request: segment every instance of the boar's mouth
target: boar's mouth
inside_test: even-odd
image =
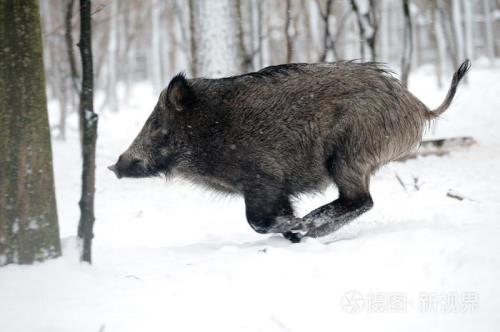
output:
[[[173,167],[174,163],[174,159],[173,155],[168,157],[163,157],[156,161],[155,163],[147,165],[142,161],[137,159],[131,161],[125,164],[119,160],[116,164],[108,167],[119,179],[123,177],[130,178],[139,178],[154,177],[163,174],[167,176]]]
[[[157,176],[161,174],[168,176],[169,174],[172,170],[175,164],[175,156],[173,155],[168,155],[170,156],[163,157],[159,160],[157,164],[153,167],[151,176]]]
[[[167,176],[171,171],[174,165],[174,156],[169,156],[167,157],[162,157],[154,163],[147,166],[141,167],[136,169],[135,173],[130,175],[129,177],[134,177],[138,178],[145,177],[154,177],[163,175]]]

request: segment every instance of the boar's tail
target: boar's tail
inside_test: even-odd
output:
[[[428,112],[428,116],[432,119],[437,117],[446,111],[450,105],[455,95],[457,87],[460,81],[465,75],[471,67],[471,62],[467,58],[460,66],[458,70],[454,73],[451,84],[445,99],[440,106],[436,109],[430,112]]]

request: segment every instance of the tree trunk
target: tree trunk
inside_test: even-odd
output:
[[[474,58],[474,3],[470,1],[466,0],[461,0],[464,7],[465,21],[464,19],[465,25],[465,38],[466,48],[465,46],[466,53],[466,57],[471,60],[475,59]],[[461,58],[460,61],[464,61]]]
[[[413,40],[412,25],[409,6],[409,0],[403,0],[403,5],[404,23],[405,21],[404,30],[404,46],[402,58],[401,73],[401,80],[404,87],[408,87],[408,79],[411,66],[412,53],[413,45]]]
[[[153,85],[155,94],[159,94],[161,91],[164,83],[163,80],[164,60],[162,56],[162,52],[163,42],[162,37],[164,33],[161,25],[162,18],[161,16],[163,8],[163,1],[156,0],[152,3],[151,10],[151,39],[152,49],[150,64],[150,71],[153,81]]]
[[[248,30],[252,29],[252,10],[250,2],[242,2],[239,0],[235,0],[237,23],[237,30],[238,54],[241,54],[242,67],[241,70],[245,72],[252,71],[253,67],[254,50],[253,49],[253,35],[251,31],[248,32],[249,37],[248,46],[249,47],[245,46],[245,29],[246,25]],[[242,8],[242,6],[246,6],[247,4],[249,7]]]
[[[291,0],[286,0],[285,12],[285,26],[284,30],[286,43],[286,52],[285,61],[286,63],[290,63],[292,59],[292,37],[290,32],[291,20],[292,20],[291,15]]]
[[[452,18],[450,13],[452,4],[448,2],[444,3],[443,1],[437,0],[438,7],[438,11],[440,15],[441,19],[440,19],[442,26],[444,37],[445,42],[446,40],[446,48],[447,52],[452,64],[451,68],[453,70],[459,66],[458,60],[457,51],[457,47],[454,36],[452,24],[451,25]]]
[[[64,141],[66,140],[66,122],[68,107],[68,92],[65,86],[63,86],[61,90],[62,90],[59,97],[59,118],[58,131],[57,139]],[[62,73],[62,69],[58,69],[61,71]]]
[[[487,56],[492,64],[495,57],[495,47],[494,42],[495,40],[493,30],[493,25],[491,5],[489,0],[483,0],[483,9],[485,29],[485,38],[486,42]]]
[[[197,47],[197,25],[195,21],[196,19],[196,13],[195,13],[197,2],[196,4],[196,0],[188,0],[189,12],[189,20],[190,42],[190,60],[191,76],[194,77],[198,76],[197,68],[199,67],[197,55],[198,52]]]
[[[78,228],[78,235],[82,242],[81,260],[87,262],[91,263],[91,247],[93,235],[93,227],[95,219],[94,214],[95,172],[95,156],[97,133],[98,115],[94,113],[93,96],[93,69],[91,39],[91,0],[80,0],[80,15],[81,19],[80,38],[79,46],[82,60],[82,82],[80,108],[80,117],[83,125],[82,154],[83,165],[82,170],[82,185],[81,198],[79,203],[81,212],[80,222]]]
[[[194,24],[194,46],[195,73],[198,75],[213,78],[241,74],[243,70],[243,54],[241,54],[238,29],[236,20],[237,18],[237,9],[238,1],[228,0],[191,0],[192,4],[191,9],[193,14],[191,23]]]
[[[173,45],[179,45],[180,43],[177,38],[176,33],[176,16],[175,1],[168,6],[166,13],[166,28],[168,32],[168,41],[166,48],[168,51],[169,65],[167,74],[172,75],[175,71],[177,67],[177,58],[178,48]],[[182,48],[181,52],[185,51]],[[163,84],[167,83],[166,80]]]
[[[257,68],[261,68],[264,67],[264,43],[263,24],[265,24],[263,17],[264,15],[264,7],[263,0],[257,0],[257,21],[258,29],[257,27],[258,41],[258,48],[257,46],[258,54],[258,63]]]
[[[74,48],[73,50],[74,45],[72,31],[72,19],[74,4],[74,0],[66,0],[67,2],[65,9],[65,32],[64,30],[68,59],[70,66],[70,73],[71,77],[72,85],[76,93],[80,94],[78,82],[79,80],[79,76],[76,64],[74,53]]]
[[[327,0],[326,3],[325,11],[323,14],[321,7],[321,3],[317,0],[317,5],[319,9],[321,17],[322,17],[324,25],[323,42],[323,51],[320,57],[319,61],[324,63],[327,59],[329,51],[332,51],[336,60],[337,57],[335,51],[335,42],[332,37],[330,31],[330,17],[332,10],[333,4],[333,0]]]
[[[311,27],[311,20],[310,18],[311,14],[309,10],[309,2],[306,0],[301,0],[300,6],[302,7],[300,9],[303,14],[303,26],[304,44],[305,52],[304,56],[307,62],[312,62],[312,57],[314,53],[313,42],[313,33]]]
[[[381,3],[381,12],[380,16],[381,30],[382,30],[380,35],[381,43],[381,58],[380,56],[381,61],[389,62],[390,58],[390,35],[391,31],[390,20],[390,9],[391,7],[388,0],[383,0]]]
[[[351,6],[356,15],[357,19],[360,38],[360,52],[361,60],[365,62],[365,43],[369,47],[370,53],[369,57],[370,61],[376,61],[376,36],[378,27],[377,20],[375,13],[375,4],[373,0],[370,0],[363,2],[358,3],[359,0],[351,0]]]
[[[110,21],[110,28],[107,52],[107,72],[106,103],[109,108],[112,112],[118,112],[117,80],[117,52],[118,30],[118,0],[112,0],[110,6],[111,6]]]
[[[451,1],[452,14],[453,34],[456,47],[456,64],[461,63],[464,59],[464,37],[462,25],[462,16],[461,1]]]
[[[437,1],[432,1],[431,8],[431,26],[430,32],[431,41],[435,50],[435,57],[436,65],[435,65],[438,88],[441,89],[443,85],[442,82],[443,65],[445,57],[444,43],[443,38],[444,40],[442,29],[441,31],[441,26],[438,21],[437,5]]]
[[[72,30],[72,24],[73,12],[75,0],[66,0],[66,4],[64,7],[64,32],[66,48],[66,52],[68,57],[71,85],[74,91],[68,93],[69,96],[67,105],[70,104],[74,110],[78,109],[77,106],[78,101],[78,97],[80,93],[79,80],[80,79],[77,67],[74,51],[74,44]],[[60,122],[61,132],[65,137],[66,125],[66,120],[67,112],[61,112],[61,118]],[[82,129],[80,125],[79,129],[81,139],[81,135]]]
[[[0,266],[11,263],[28,264],[61,255],[53,173],[51,144],[47,110],[39,9],[37,0],[19,0],[17,1],[0,1],[0,226]]]

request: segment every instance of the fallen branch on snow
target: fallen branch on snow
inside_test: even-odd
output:
[[[446,194],[447,197],[461,201],[467,200],[468,201],[476,202],[475,200],[460,193],[450,188]]]
[[[478,143],[474,138],[466,136],[466,137],[445,138],[443,139],[426,140],[422,141],[417,151],[399,159],[398,161],[405,161],[409,159],[414,159],[421,156],[422,157],[433,155],[436,156],[442,156],[447,155],[452,151],[470,147]]]

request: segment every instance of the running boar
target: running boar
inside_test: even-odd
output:
[[[454,75],[446,98],[438,108],[432,111],[406,89],[384,66],[377,63],[361,63],[350,61],[314,64],[287,64],[268,67],[256,72],[221,79],[187,78],[181,74],[174,77],[162,93],[152,113],[131,145],[110,168],[118,177],[148,177],[160,175],[178,175],[218,191],[243,195],[246,208],[246,217],[251,227],[259,233],[280,233],[293,242],[298,242],[304,236],[318,237],[331,233],[371,208],[373,204],[369,189],[371,175],[384,164],[403,157],[418,146],[425,127],[449,107],[459,82],[470,68],[470,62],[466,60]],[[332,182],[338,187],[339,195],[337,199],[314,210],[302,218],[295,217],[290,198],[300,194],[322,190]]]

